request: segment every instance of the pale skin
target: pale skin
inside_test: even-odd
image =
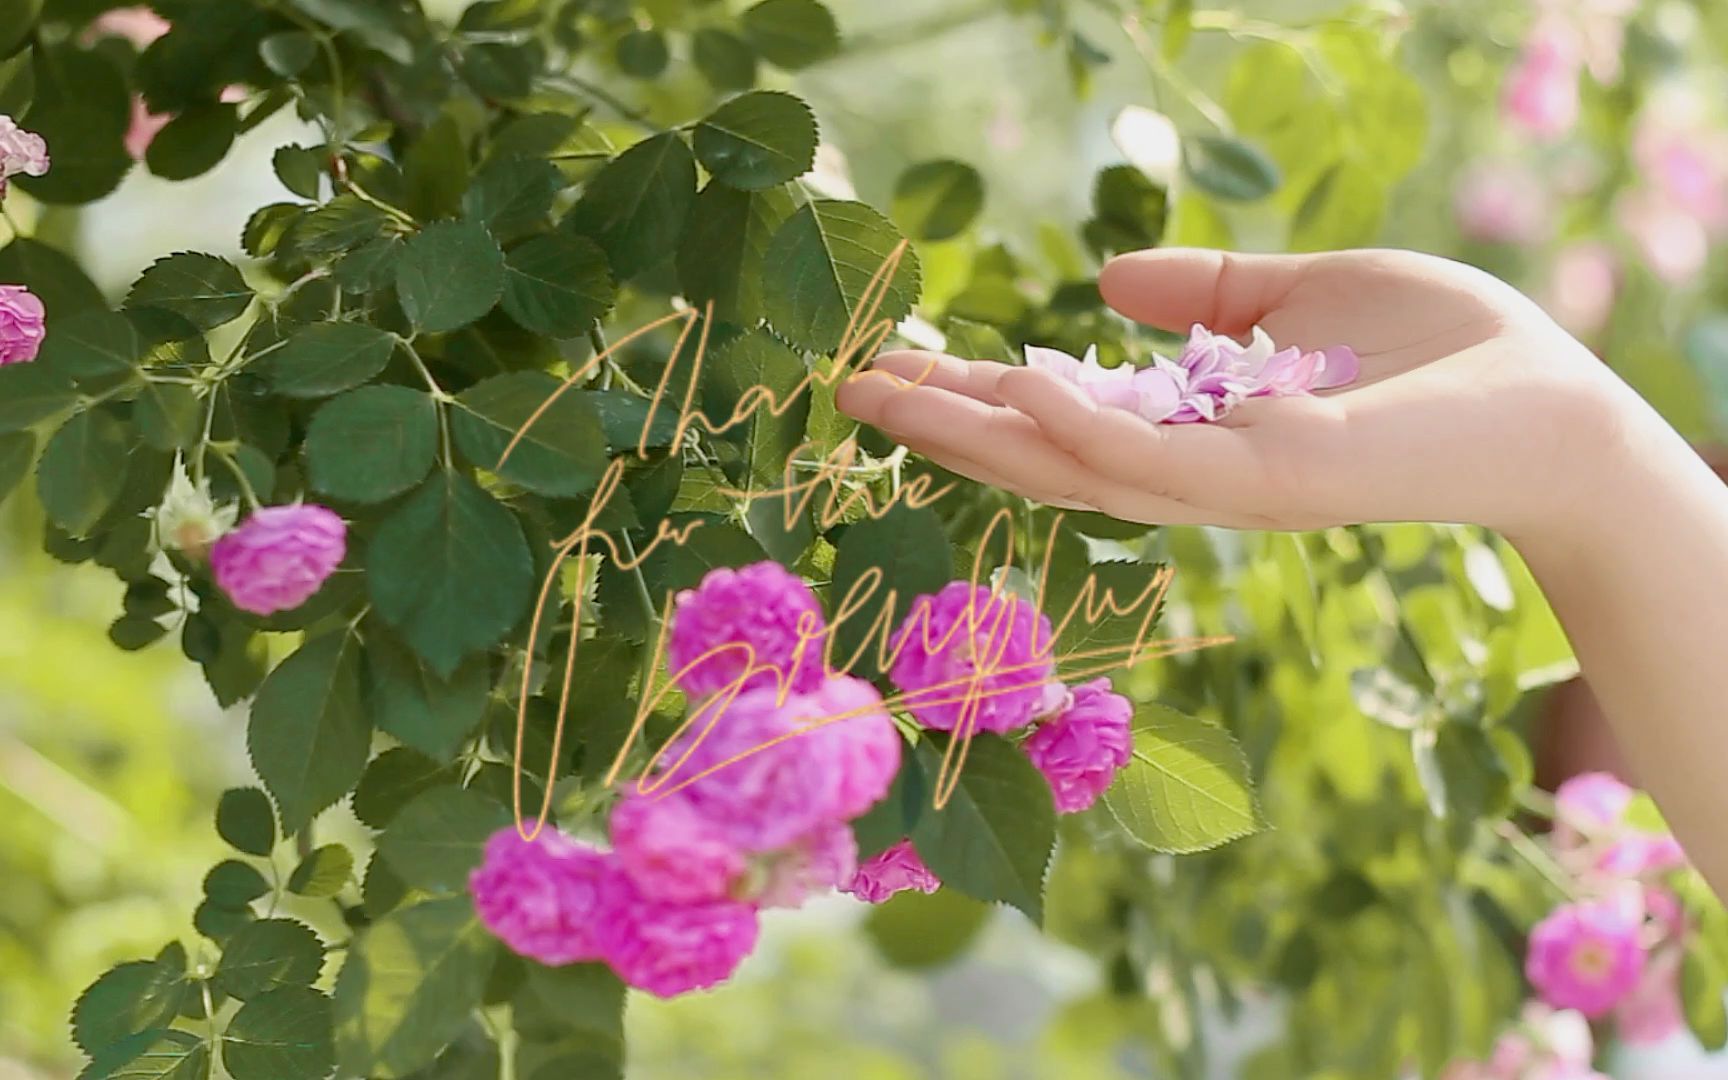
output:
[[[1194,322],[1237,336],[1260,324],[1280,346],[1353,346],[1363,372],[1354,385],[1319,396],[1253,399],[1218,424],[1153,425],[1128,412],[1100,405],[1044,371],[915,351],[887,352],[839,389],[839,407],[952,471],[1047,504],[1156,524],[1203,524],[1249,529],[1308,530],[1345,524],[1405,521],[1473,523],[1498,530],[1518,549],[1549,598],[1640,782],[1652,793],[1691,858],[1719,895],[1728,895],[1728,727],[1722,705],[1728,693],[1728,488],[1649,405],[1526,297],[1485,273],[1444,259],[1401,251],[1364,250],[1314,255],[1243,255],[1204,250],[1166,249],[1121,256],[1106,266],[1098,283],[1105,300],[1129,319],[1182,333]]]

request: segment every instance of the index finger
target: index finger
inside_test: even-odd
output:
[[[1198,248],[1167,248],[1128,253],[1112,259],[1100,273],[1098,285],[1103,298],[1113,308],[1135,321],[1181,333],[1197,322],[1218,333],[1240,335],[1250,330],[1284,302],[1314,256],[1245,254]]]

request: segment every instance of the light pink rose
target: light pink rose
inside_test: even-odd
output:
[[[1570,132],[1578,120],[1580,104],[1579,80],[1583,64],[1578,37],[1574,28],[1556,17],[1539,20],[1526,41],[1521,55],[1508,76],[1502,95],[1502,115],[1510,123],[1537,139],[1555,140]]]
[[[1588,336],[1600,330],[1605,324],[1616,300],[1620,284],[1619,260],[1611,248],[1599,242],[1582,241],[1565,245],[1555,256],[1543,301],[1550,315],[1564,328],[1577,336]]]
[[[121,37],[131,42],[135,48],[142,49],[167,33],[171,28],[171,23],[149,7],[141,5],[108,10],[92,22],[87,37],[91,39],[105,35]]]
[[[41,301],[25,287],[16,285],[0,285],[0,366],[34,361],[46,334],[44,323],[45,309]]]
[[[856,839],[851,827],[844,823],[836,823],[817,830],[785,849],[760,860],[761,883],[753,898],[760,907],[797,908],[811,896],[833,890],[851,879],[855,872],[857,861]]]
[[[1646,187],[1622,192],[1615,205],[1615,215],[1622,229],[1630,236],[1646,264],[1662,280],[1671,284],[1685,284],[1696,280],[1706,265],[1710,244],[1709,233],[1698,219]]]
[[[20,128],[10,116],[0,114],[0,196],[4,196],[9,178],[19,175],[37,177],[45,175],[51,166],[46,141],[39,135]]]

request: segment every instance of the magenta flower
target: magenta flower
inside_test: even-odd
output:
[[[1045,370],[1079,387],[1100,404],[1125,409],[1151,422],[1180,423],[1220,420],[1242,401],[1253,397],[1298,395],[1345,385],[1357,378],[1360,364],[1354,350],[1338,345],[1311,353],[1294,348],[1279,350],[1258,326],[1246,347],[1227,336],[1214,334],[1196,323],[1181,354],[1174,360],[1155,355],[1151,366],[1136,369],[1129,364],[1106,370],[1096,360],[1095,349],[1078,359],[1056,350],[1029,345],[1026,349],[1027,366]]]
[[[731,844],[722,831],[695,810],[681,792],[660,796],[627,795],[614,809],[610,819],[611,838],[619,863],[639,892],[655,900],[690,902],[723,899],[746,867],[745,855]]]
[[[965,721],[971,731],[1007,732],[1024,726],[1049,705],[1054,666],[1051,622],[1025,598],[956,580],[935,594],[917,597],[893,640],[898,651],[890,669],[890,680],[905,693],[904,704],[918,722],[928,728],[952,732]]]
[[[1570,132],[1577,122],[1580,104],[1579,80],[1584,64],[1575,31],[1558,20],[1544,18],[1533,30],[1517,63],[1509,74],[1503,89],[1501,108],[1503,119],[1533,137],[1542,140],[1555,140]]]
[[[1071,704],[1056,716],[1039,724],[1024,744],[1025,751],[1051,785],[1057,811],[1071,814],[1089,808],[1112,783],[1118,770],[1128,763],[1132,754],[1131,722],[1133,707],[1128,699],[1111,691],[1109,678],[1100,678],[1073,688]]]
[[[826,679],[814,693],[794,695],[781,704],[776,689],[765,688],[744,692],[715,716],[698,714],[690,730],[660,756],[663,786],[677,791],[734,846],[749,853],[773,852],[793,844],[819,830],[863,813],[886,793],[899,766],[902,742],[878,694],[867,682],[847,676]]]
[[[941,883],[923,862],[909,840],[902,840],[863,862],[842,890],[868,903],[881,903],[898,892],[913,889],[926,894],[936,892]]]
[[[21,285],[0,285],[0,365],[29,362],[36,358],[45,335],[45,310],[41,300]]]
[[[17,175],[44,176],[51,165],[46,142],[41,136],[23,129],[9,116],[0,114],[0,197],[4,196],[9,178]]]
[[[1645,968],[1646,952],[1640,939],[1644,912],[1635,892],[1626,892],[1604,899],[1575,902],[1557,908],[1531,931],[1525,965],[1526,975],[1544,1002],[1556,1008],[1574,1009],[1593,1019],[1603,1016],[1637,986]]]
[[[522,839],[514,824],[496,832],[487,842],[482,864],[471,873],[469,882],[477,913],[488,929],[517,953],[553,966],[601,958],[602,950],[595,936],[614,917],[622,879],[615,861],[599,851],[580,844],[548,825],[532,842]]]
[[[720,568],[710,571],[696,588],[678,594],[667,644],[668,665],[682,690],[694,697],[708,696],[727,687],[751,666],[771,668],[749,678],[746,689],[777,685],[783,677],[796,692],[810,692],[823,678],[821,638],[824,622],[821,606],[803,580],[774,561],[763,561],[740,569]]]
[[[817,830],[789,847],[760,860],[760,883],[751,899],[761,907],[797,908],[810,896],[837,888],[852,878],[857,866],[856,838],[851,827],[844,823],[837,823]]]
[[[1619,827],[1634,797],[1633,789],[1607,772],[1591,772],[1576,775],[1567,779],[1555,790],[1555,803],[1558,822],[1588,836],[1601,836]]]
[[[626,983],[664,999],[715,985],[729,977],[755,946],[759,930],[757,909],[749,904],[727,900],[685,904],[653,900],[629,890],[627,895],[594,930],[601,940],[605,960]]]
[[[211,550],[211,565],[216,582],[237,608],[263,616],[296,608],[316,593],[346,555],[346,525],[336,513],[314,503],[257,508],[239,527],[219,538]]]

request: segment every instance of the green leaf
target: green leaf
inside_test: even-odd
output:
[[[852,523],[840,537],[829,594],[831,610],[845,607],[852,611],[836,630],[835,664],[865,676],[876,672],[878,646],[898,629],[916,597],[937,592],[953,578],[953,555],[939,516],[930,508],[912,508],[897,502],[885,515]],[[853,657],[868,644],[870,648],[853,661]]]
[[[460,207],[464,188],[468,184],[470,168],[464,133],[456,120],[447,110],[425,129],[418,139],[411,143],[402,161],[403,204],[409,213],[422,221],[454,216]]]
[[[401,879],[411,886],[433,894],[460,893],[466,891],[468,875],[482,860],[486,839],[512,821],[510,812],[495,800],[471,788],[442,786],[429,789],[405,805],[378,839],[378,850]]]
[[[741,443],[744,467],[753,489],[771,489],[783,485],[787,462],[795,449],[805,441],[805,426],[809,410],[809,395],[798,391],[806,384],[810,374],[802,357],[769,333],[758,328],[734,340],[708,362],[704,389],[710,402],[709,417],[716,427],[730,423],[741,407],[755,406],[748,419],[725,434]],[[770,500],[772,509],[784,517],[784,499]]]
[[[610,309],[617,295],[603,251],[588,238],[566,233],[551,233],[528,241],[510,252],[506,261],[506,279],[502,303],[504,310],[524,328],[550,337],[569,338],[585,332],[592,323]]]
[[[386,635],[373,635],[367,641],[368,672],[379,728],[438,761],[449,762],[483,716],[491,689],[490,664],[477,656],[462,664],[448,680],[439,677],[416,656]]]
[[[268,798],[259,788],[232,788],[224,792],[219,801],[216,813],[216,829],[221,838],[239,851],[260,856],[269,856],[275,845],[275,815]]]
[[[782,68],[793,70],[808,66],[835,54],[839,47],[839,30],[833,16],[825,6],[815,0],[764,0],[743,12],[742,30],[751,47],[766,60]]]
[[[248,863],[230,859],[217,864],[206,876],[203,883],[204,894],[212,901],[222,906],[236,909],[243,908],[252,901],[270,892],[270,885],[259,871]]]
[[[750,326],[766,316],[763,295],[764,255],[777,229],[798,207],[784,187],[749,193],[719,182],[710,182],[698,196],[677,255],[678,277],[686,298],[699,307],[712,299],[715,319]]]
[[[639,79],[651,79],[660,75],[666,67],[669,59],[669,51],[664,34],[652,28],[630,31],[619,38],[615,46],[614,56],[619,68],[623,73]]]
[[[78,1080],[208,1080],[210,1068],[210,1049],[208,1044],[189,1032],[162,1028],[153,1028],[125,1038],[94,1056],[92,1062],[78,1076]]]
[[[457,773],[418,751],[404,747],[394,747],[379,755],[367,768],[355,792],[352,803],[356,817],[364,824],[376,830],[384,829],[405,804],[421,792],[435,786],[460,780]]]
[[[1155,850],[1170,853],[1191,853],[1210,849],[1260,830],[1263,822],[1253,792],[1247,762],[1234,738],[1225,729],[1160,705],[1141,704],[1136,712],[1133,757],[1103,796],[1104,804],[1131,838]]]
[[[767,318],[782,337],[815,353],[838,349],[855,314],[860,312],[868,285],[902,241],[892,225],[877,212],[858,202],[817,199],[801,208],[777,230],[766,253],[763,285]],[[910,313],[920,290],[920,272],[916,254],[907,248],[884,291],[879,285],[874,294],[879,300],[866,321],[861,313],[855,337],[880,320],[897,321]]]
[[[106,300],[75,260],[56,249],[31,238],[16,238],[0,251],[0,281],[27,286],[41,301],[46,309],[46,324],[52,331],[63,321],[92,308],[106,309]],[[6,400],[10,395],[0,395],[0,400]],[[17,370],[18,364],[7,370]]]
[[[1728,985],[1718,961],[1706,947],[1693,942],[1686,947],[1682,962],[1681,977],[1681,998],[1688,1026],[1703,1048],[1711,1052],[1720,1051],[1728,1042],[1728,1012],[1725,1008],[1724,996],[1728,991]]]
[[[278,148],[272,158],[273,168],[278,178],[289,191],[303,199],[319,200],[328,160],[326,152],[317,147],[308,148],[294,144]]]
[[[337,982],[334,996],[338,1057],[341,1073],[389,1079],[404,1077],[431,1062],[467,1021],[470,1011],[479,1004],[496,949],[493,940],[480,923],[467,896],[456,896],[419,903],[388,915],[359,936]]]
[[[813,163],[818,138],[817,125],[809,106],[792,94],[776,91],[753,91],[728,100],[697,125],[693,138],[695,153],[704,166],[721,182],[743,190],[761,190],[785,183],[807,172]]]
[[[939,241],[959,235],[975,220],[982,208],[984,199],[984,184],[981,175],[970,165],[955,160],[933,160],[911,166],[899,177],[893,196],[892,217],[914,240]]]
[[[330,322],[311,325],[297,332],[278,350],[269,356],[266,373],[277,392],[293,397],[325,397],[367,382],[385,368],[397,342],[393,335],[366,325],[346,322]]]
[[[125,478],[129,449],[126,430],[104,411],[88,410],[74,415],[50,438],[43,451],[37,471],[38,494],[49,519],[70,534],[83,537],[100,520],[120,494]]]
[[[1105,255],[1157,246],[1163,239],[1168,217],[1168,194],[1138,169],[1129,165],[1117,165],[1104,168],[1096,178],[1093,194],[1094,217],[1083,226],[1083,236],[1096,255]]]
[[[1219,135],[1198,135],[1185,138],[1182,166],[1187,177],[1200,189],[1218,198],[1235,201],[1254,201],[1265,197],[1277,189],[1281,179],[1277,165],[1259,148],[1241,140]]]
[[[0,434],[0,502],[8,497],[17,487],[28,473],[35,459],[37,445],[34,435],[27,431]]]
[[[29,109],[35,96],[35,73],[32,52],[26,51],[15,55],[0,63],[0,113],[15,116],[23,116]],[[8,0],[13,3],[34,3],[38,0]]]
[[[318,47],[316,40],[308,33],[301,31],[285,31],[267,36],[259,45],[260,56],[274,74],[290,78],[304,70],[316,59]]]
[[[524,1080],[556,1080],[578,1076],[586,1080],[606,1080],[623,1077],[625,985],[605,964],[587,963],[556,967],[530,965],[527,979],[511,1000],[513,1023],[523,1040],[518,1075]]]
[[[134,164],[123,140],[125,129],[117,117],[95,103],[82,101],[45,101],[41,94],[27,116],[26,127],[43,137],[50,149],[52,168],[42,177],[16,176],[10,180],[37,200],[54,205],[76,205],[94,202],[113,192]]]
[[[18,432],[71,407],[78,401],[78,393],[70,380],[62,373],[44,364],[32,363],[0,366],[0,432]]]
[[[234,320],[247,310],[253,295],[237,268],[224,259],[201,253],[178,253],[158,260],[145,270],[133,287],[126,300],[127,308],[162,308],[181,316],[200,329],[208,330]]]
[[[104,309],[91,309],[62,321],[44,341],[35,363],[78,378],[100,378],[128,371],[135,367],[143,353],[143,347],[131,322],[120,314]]]
[[[308,426],[304,445],[310,487],[333,498],[359,503],[378,503],[408,490],[424,479],[436,459],[438,438],[437,408],[429,394],[404,387],[379,385],[352,390],[321,406]]]
[[[983,733],[973,736],[948,800],[940,809],[926,806],[912,830],[915,851],[945,885],[980,900],[1007,902],[1036,922],[1042,919],[1043,876],[1055,843],[1055,810],[1048,782],[1019,748],[998,735]],[[949,737],[929,732],[916,752],[934,798]]]
[[[697,179],[695,160],[679,135],[668,132],[636,144],[614,159],[588,183],[581,198],[566,219],[563,226],[595,240],[605,251],[612,269],[619,279],[628,279],[668,257],[674,251],[695,198]]]
[[[320,1080],[329,1075],[334,1065],[334,1033],[330,998],[312,988],[295,986],[276,989],[247,1003],[230,1020],[222,1036],[222,1058],[231,1080]]]
[[[507,241],[540,228],[547,221],[556,196],[566,185],[562,172],[547,160],[524,157],[493,159],[481,169],[461,199],[463,216],[486,226],[490,233],[500,241]]]
[[[311,986],[321,974],[325,960],[325,947],[316,933],[304,923],[284,918],[269,918],[252,922],[234,932],[226,944],[214,975],[214,983],[224,993],[244,1002],[284,986]]]
[[[963,955],[989,920],[991,908],[950,887],[928,895],[914,890],[903,891],[872,909],[863,924],[864,933],[887,962],[901,969],[926,970],[942,967]]]
[[[180,952],[177,966],[167,951],[156,959],[123,963],[108,970],[79,996],[72,1013],[72,1034],[77,1045],[87,1053],[95,1055],[130,1035],[164,1024],[179,1011],[185,988],[184,951]]]
[[[338,842],[320,846],[305,857],[295,869],[288,880],[288,889],[295,894],[312,897],[328,897],[336,895],[347,883],[353,871],[354,859],[348,848]]]
[[[135,404],[133,416],[144,444],[160,451],[186,450],[196,446],[201,436],[205,405],[192,387],[181,383],[145,382]]]
[[[153,174],[166,180],[179,181],[202,175],[217,165],[230,150],[238,131],[238,114],[236,105],[216,102],[195,105],[174,116],[154,137],[147,148],[145,162]]]
[[[9,56],[20,49],[28,42],[35,27],[43,5],[43,0],[0,0],[0,56]]]
[[[610,454],[617,454],[636,449],[641,442],[644,425],[650,425],[644,448],[655,449],[668,447],[676,434],[678,415],[666,406],[654,409],[651,424],[649,416],[650,401],[634,393],[616,390],[583,391],[581,395],[594,406],[598,413]]]
[[[295,833],[350,790],[359,779],[368,756],[372,727],[361,697],[358,639],[350,632],[339,632],[310,640],[266,677],[254,701],[248,732],[248,748],[254,767],[280,809],[284,832]],[[374,559],[384,557],[374,545]]]
[[[1376,172],[1357,164],[1341,162],[1326,172],[1304,198],[1293,218],[1290,245],[1293,251],[1316,251],[1369,245],[1377,238],[1387,208],[1388,192]]]
[[[916,755],[909,748],[904,752],[902,764],[889,791],[863,815],[853,820],[852,824],[858,849],[857,856],[860,862],[869,859],[909,837],[916,823],[931,799],[928,781],[918,763]]]
[[[371,543],[368,582],[374,608],[441,677],[449,677],[468,653],[497,644],[526,610],[534,588],[532,560],[519,523],[512,514],[462,474],[440,471],[381,523]]]
[[[504,289],[504,256],[484,226],[472,221],[433,223],[407,242],[396,265],[396,284],[404,312],[419,330],[430,332],[452,331],[476,321],[495,305]]]
[[[566,389],[529,425],[534,414],[562,385],[559,380],[542,372],[510,372],[478,383],[459,395],[452,423],[454,437],[463,454],[477,465],[536,492],[553,497],[573,497],[591,490],[607,465],[605,436],[592,402],[579,392]],[[523,434],[507,458],[503,456],[520,430]]]
[[[311,258],[340,254],[377,238],[382,234],[389,219],[383,211],[361,200],[351,193],[344,193],[303,217],[293,228],[284,244],[299,254]]]
[[[757,57],[746,41],[729,31],[712,27],[704,27],[697,29],[692,38],[692,58],[698,70],[715,89],[721,91],[736,91],[750,89],[757,81]]]

